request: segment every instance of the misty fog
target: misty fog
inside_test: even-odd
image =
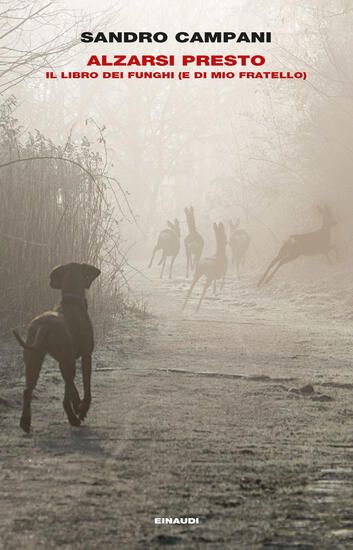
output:
[[[37,129],[63,145],[70,131],[73,137],[85,134],[94,142],[98,140],[94,127],[84,124],[91,117],[100,127],[104,126],[111,173],[117,177],[127,191],[140,229],[131,224],[125,224],[124,235],[133,247],[131,254],[140,258],[148,243],[150,247],[168,218],[179,217],[185,231],[184,206],[193,205],[210,250],[214,248],[211,222],[239,218],[254,239],[249,264],[257,269],[265,264],[288,235],[317,229],[322,221],[315,206],[328,203],[339,221],[334,233],[343,261],[348,263],[353,255],[350,208],[352,196],[351,173],[352,156],[350,143],[352,133],[351,64],[352,38],[347,29],[352,16],[348,2],[326,1],[286,2],[278,0],[269,5],[253,0],[237,2],[168,2],[154,0],[143,5],[139,2],[126,2],[112,8],[110,2],[100,2],[98,17],[95,2],[75,2],[76,17],[82,12],[82,21],[75,29],[76,35],[85,30],[92,30],[101,16],[104,23],[103,30],[166,31],[170,38],[165,44],[79,44],[59,63],[63,70],[83,70],[90,54],[138,53],[242,53],[261,53],[267,57],[266,70],[305,70],[309,75],[307,81],[269,80],[176,81],[156,80],[45,81],[42,71],[12,90],[19,102],[17,113],[24,128]],[[273,43],[269,44],[177,44],[172,34],[179,30],[217,30],[271,30]],[[317,260],[306,262],[306,268],[316,269]],[[51,32],[49,27],[40,29],[40,34]],[[107,18],[110,9],[114,15]]]

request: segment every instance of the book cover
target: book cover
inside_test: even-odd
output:
[[[353,547],[352,390],[351,330],[352,314],[352,34],[352,0],[274,0],[114,1],[110,0],[2,0],[0,8],[0,358],[0,549],[175,549],[328,549]]]

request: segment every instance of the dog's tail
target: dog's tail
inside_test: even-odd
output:
[[[29,344],[24,341],[15,329],[12,330],[13,333],[15,337],[21,346],[25,349],[29,351],[38,351],[43,347],[43,343],[44,339],[46,336],[48,331],[47,331],[46,327],[39,327],[36,334],[34,342],[32,345]]]
[[[34,347],[27,344],[21,337],[15,329],[12,330],[12,331],[15,337],[19,343],[24,349],[28,350],[32,350],[36,349]]]

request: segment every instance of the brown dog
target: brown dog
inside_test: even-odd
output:
[[[58,362],[65,384],[65,392],[63,405],[70,424],[74,426],[79,426],[81,421],[86,417],[91,401],[91,358],[94,346],[93,329],[88,313],[85,291],[100,274],[100,270],[88,264],[71,263],[54,268],[50,275],[50,287],[62,290],[62,297],[60,303],[51,311],[46,312],[34,318],[29,325],[26,343],[14,330],[14,335],[24,349],[24,356],[26,380],[26,388],[23,395],[23,408],[20,425],[23,430],[28,433],[31,425],[31,404],[32,394],[37,382],[44,357],[48,353]],[[82,402],[74,382],[75,375],[76,361],[78,357],[82,357],[82,369],[84,396]]]

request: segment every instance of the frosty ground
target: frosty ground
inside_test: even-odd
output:
[[[209,296],[199,314],[194,313],[196,294],[184,314],[180,309],[188,284],[181,274],[173,281],[159,281],[156,271],[141,277],[136,285],[147,299],[152,316],[147,319],[130,316],[120,319],[95,354],[94,401],[87,421],[82,428],[70,428],[62,410],[63,384],[57,367],[49,361],[43,369],[33,405],[33,433],[26,437],[18,427],[23,383],[20,353],[14,341],[3,345],[0,394],[1,456],[0,547],[7,550],[23,548],[104,549],[150,549],[167,547],[224,549],[289,548],[353,548],[353,414],[352,393],[353,383],[351,330],[353,311],[350,279],[344,282],[339,274],[299,283],[279,278],[268,287],[257,291],[254,274],[245,275],[239,280],[231,276],[221,296]],[[200,517],[200,525],[154,525],[154,517]],[[312,384],[315,392],[305,395],[294,391],[306,384]]]

